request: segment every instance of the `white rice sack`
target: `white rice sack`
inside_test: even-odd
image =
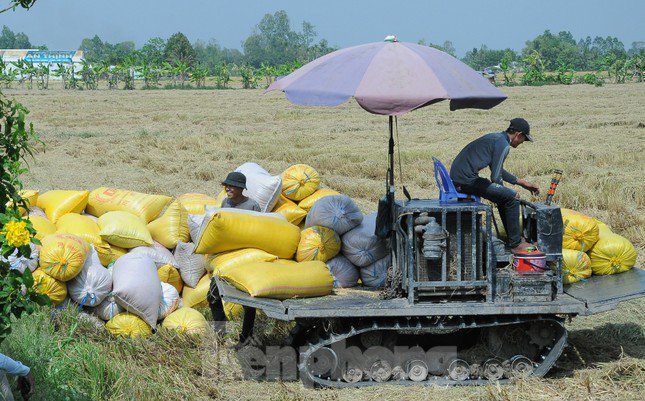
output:
[[[376,288],[380,288],[384,286],[386,281],[388,268],[390,267],[391,263],[391,254],[374,263],[365,267],[360,268],[360,274],[361,280],[364,286],[369,287]]]
[[[200,230],[202,223],[207,215],[201,214],[196,215],[190,214],[188,216],[188,223],[190,235],[193,242],[199,241]]]
[[[137,254],[144,255],[148,257],[153,260],[157,268],[169,264],[176,268],[178,267],[177,262],[174,257],[172,253],[166,248],[162,245],[155,241],[154,240],[153,245],[137,247],[132,249],[127,253],[132,254]]]
[[[342,247],[341,251],[345,257],[355,265],[359,267],[365,267],[385,257],[389,253],[388,240],[378,237],[374,234],[376,225],[376,218],[377,212],[364,216],[362,223],[346,233],[342,238]]]
[[[23,256],[18,256],[18,251],[16,248],[14,252],[7,257],[0,256],[0,261],[4,262],[9,264],[10,269],[18,270],[21,274],[24,273],[25,269],[28,269],[33,272],[38,268],[39,258],[39,252],[38,248],[35,244],[29,243],[31,251],[30,258],[27,258]]]
[[[342,255],[339,255],[325,262],[332,275],[334,280],[334,288],[345,288],[357,285],[359,277],[359,269],[351,263],[347,258]]]
[[[117,303],[123,307],[126,311],[135,314],[140,317],[153,328],[155,327],[157,320],[162,293],[160,280],[157,272],[157,268],[154,261],[145,255],[128,253],[117,260],[113,267],[113,294]]]
[[[44,210],[43,209],[36,206],[31,206],[28,214],[30,216],[38,216],[49,220]]]
[[[262,167],[256,163],[245,163],[234,170],[244,174],[246,178],[246,189],[244,194],[258,203],[262,212],[272,211],[274,207],[279,199],[282,189],[282,180],[280,175],[273,176]]]
[[[177,309],[180,301],[180,297],[178,292],[176,288],[169,284],[161,282],[162,290],[162,296],[161,301],[159,307],[158,316],[158,320],[162,320],[171,313]]]
[[[67,288],[69,297],[80,305],[93,307],[99,305],[108,295],[112,289],[112,277],[109,271],[101,265],[98,255],[92,244],[89,257],[86,260],[81,272],[71,280],[67,282]]]
[[[102,302],[95,307],[91,308],[91,312],[104,321],[108,321],[118,314],[125,311],[120,305],[116,303],[114,296],[108,295]]]
[[[306,218],[305,227],[320,226],[330,228],[341,236],[350,230],[358,226],[363,221],[363,214],[353,201],[348,196],[341,195],[337,196],[330,196],[324,197],[317,201],[310,210]]]
[[[206,271],[206,255],[194,254],[195,244],[191,242],[189,243],[178,241],[174,254],[175,259],[183,282],[190,287],[195,288],[197,284]]]

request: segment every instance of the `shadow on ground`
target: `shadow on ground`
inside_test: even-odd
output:
[[[592,329],[573,330],[569,332],[569,344],[550,373],[549,377],[558,377],[571,376],[576,370],[595,367],[599,364],[617,361],[623,356],[628,356],[641,359],[645,358],[645,336],[641,327],[635,323],[607,323],[599,327]]]

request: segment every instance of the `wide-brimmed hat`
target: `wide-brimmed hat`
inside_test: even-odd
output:
[[[221,184],[224,185],[241,188],[246,189],[246,178],[244,174],[240,172],[232,172],[228,174],[226,178]]]

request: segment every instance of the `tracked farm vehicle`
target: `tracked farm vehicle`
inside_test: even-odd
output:
[[[385,290],[339,289],[329,296],[314,298],[279,300],[252,297],[221,281],[217,282],[222,299],[261,310],[270,318],[296,322],[296,327],[285,343],[299,350],[298,369],[301,380],[310,385],[332,387],[367,386],[379,383],[461,385],[486,383],[491,380],[503,382],[515,376],[544,376],[554,364],[567,344],[567,331],[563,324],[564,318],[598,313],[614,309],[619,302],[645,295],[645,271],[638,268],[612,276],[597,276],[562,288],[562,220],[559,207],[542,203],[523,203],[522,217],[525,237],[545,253],[549,269],[541,272],[515,271],[503,247],[495,246],[491,207],[477,202],[441,202],[437,200],[407,200],[393,202],[391,206],[393,221],[391,237],[392,265]],[[426,222],[432,216],[445,233],[438,255],[425,252],[430,244],[415,227]]]

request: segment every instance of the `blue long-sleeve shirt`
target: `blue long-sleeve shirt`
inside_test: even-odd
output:
[[[5,355],[0,353],[0,370],[1,370],[13,375],[25,376],[29,374],[30,368],[24,365],[20,362],[8,357]]]
[[[464,147],[454,160],[451,166],[450,173],[451,180],[456,183],[470,185],[479,177],[478,172],[488,166],[491,171],[491,181],[500,185],[505,181],[511,184],[517,184],[517,179],[514,175],[503,169],[503,164],[510,149],[510,139],[505,132],[487,134],[477,139]]]

